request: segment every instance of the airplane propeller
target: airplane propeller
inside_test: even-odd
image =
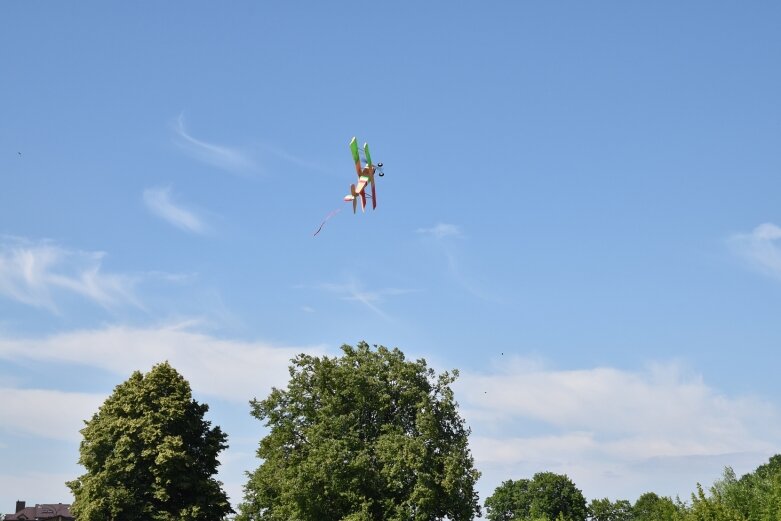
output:
[[[356,193],[355,184],[351,184],[351,188],[352,204],[354,213],[356,213],[357,205],[357,200],[358,194]]]

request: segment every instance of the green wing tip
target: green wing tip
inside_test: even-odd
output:
[[[360,160],[359,157],[357,141],[355,137],[353,137],[350,143],[350,148],[352,152],[353,159],[356,163]]]
[[[372,164],[371,156],[370,155],[368,143],[364,143],[364,151],[366,158],[368,164]]]

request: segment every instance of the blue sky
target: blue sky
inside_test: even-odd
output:
[[[361,340],[403,349],[411,358],[425,357],[436,370],[461,369],[456,396],[469,423],[483,501],[498,483],[546,470],[568,474],[588,497],[635,498],[646,490],[686,498],[698,481],[709,485],[727,464],[746,473],[780,450],[779,311],[781,307],[781,70],[781,7],[773,2],[520,3],[455,5],[442,2],[350,5],[177,2],[47,4],[13,1],[0,4],[0,177],[0,416],[0,511],[15,502],[70,502],[64,481],[82,473],[77,465],[80,424],[130,372],[170,359],[230,437],[220,475],[235,505],[264,428],[250,416],[247,401],[285,383],[287,359],[300,351],[336,355],[340,345]],[[353,135],[368,143],[387,174],[377,182],[378,209],[354,216],[342,199],[355,177],[347,144]],[[327,214],[341,208],[316,237],[311,236]]]

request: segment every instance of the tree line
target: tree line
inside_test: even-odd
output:
[[[341,357],[299,355],[292,360],[287,388],[273,388],[267,398],[250,400],[251,414],[270,429],[256,451],[261,464],[247,476],[243,500],[235,513],[216,475],[219,453],[227,447],[227,435],[204,418],[209,406],[194,401],[189,383],[167,362],[156,365],[146,375],[138,371],[117,387],[83,428],[79,462],[86,472],[67,484],[74,494],[73,513],[79,521],[213,521],[233,518],[237,521],[468,521],[483,514],[490,521],[781,521],[781,455],[739,479],[729,468],[707,493],[699,486],[689,503],[648,492],[635,501],[595,499],[587,503],[581,491],[567,476],[542,471],[529,479],[505,480],[481,506],[475,487],[479,474],[468,446],[469,430],[459,412],[451,386],[458,376],[458,370],[436,374],[423,360],[409,361],[399,349],[375,348],[363,342],[355,346],[343,345]]]
[[[741,521],[781,521],[781,455],[775,455],[765,464],[738,479],[731,467],[726,467],[721,478],[714,483],[707,493],[699,483],[689,501],[660,496],[653,492],[645,492],[633,503],[627,500],[593,499],[587,504],[581,492],[567,476],[546,472],[536,473],[532,479],[508,480],[501,484],[485,502],[486,516],[489,521]]]

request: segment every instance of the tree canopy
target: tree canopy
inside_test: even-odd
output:
[[[220,482],[213,477],[217,470],[219,453],[227,447],[227,437],[218,426],[213,427],[203,418],[209,407],[193,400],[189,383],[166,362],[155,366],[146,376],[136,370],[127,381],[117,386],[83,430],[79,463],[85,467],[87,473],[68,483],[75,497],[72,510],[79,521],[138,520],[170,521],[174,520],[211,521],[222,519],[232,510]]]
[[[698,521],[730,521],[734,520],[767,521],[778,521],[781,517],[781,455],[774,455],[767,463],[760,466],[754,471],[737,479],[732,468],[726,467],[721,479],[716,481],[710,489],[710,494],[706,494],[701,485],[697,484],[697,492],[692,495],[692,503],[687,520]]]
[[[436,375],[424,360],[408,361],[400,350],[381,347],[373,350],[364,341],[355,346],[342,345],[343,356],[335,358],[300,355],[292,361],[287,389],[274,388],[265,400],[251,400],[252,415],[270,427],[270,433],[261,440],[257,455],[264,461],[250,476],[245,488],[245,501],[240,508],[239,519],[247,521],[399,521],[470,520],[480,512],[475,484],[478,477],[468,445],[469,430],[460,415],[450,386],[458,376],[457,371]]]
[[[544,519],[555,520],[560,518],[569,521],[585,521],[588,512],[585,499],[582,493],[566,475],[561,475],[550,472],[541,472],[534,475],[532,479],[509,480],[502,483],[485,502],[487,517],[490,521],[511,521],[531,519]]]
[[[663,497],[653,492],[648,492],[639,496],[632,508],[633,515],[633,519],[637,521],[664,521],[674,519],[680,508],[668,497]]]
[[[589,514],[589,518],[593,521],[633,521],[634,517],[631,503],[627,500],[623,499],[613,502],[606,498],[601,499],[593,499],[590,503],[588,508]]]
[[[707,491],[698,483],[690,503],[649,492],[641,494],[633,504],[626,500],[593,499],[586,510],[589,521],[781,521],[781,455],[775,455],[766,463],[738,479],[730,466],[725,468],[722,476]],[[574,519],[583,519],[579,492],[566,477],[547,472],[537,473],[532,479],[509,480],[502,483],[486,501],[487,517],[490,521],[550,521]],[[568,503],[576,506],[568,511],[560,507]]]

